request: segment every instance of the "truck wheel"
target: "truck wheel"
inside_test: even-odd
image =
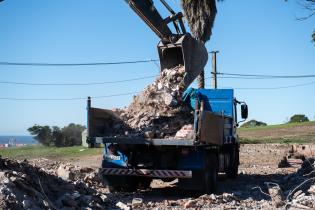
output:
[[[138,182],[137,177],[129,176],[103,176],[103,185],[108,187],[108,188],[111,193],[116,192],[124,191],[125,192],[131,192],[136,191],[138,186]]]
[[[122,191],[127,192],[133,192],[137,190],[138,186],[138,177],[132,176],[123,176],[120,178],[124,179],[122,181],[122,183],[124,183],[122,187]]]
[[[211,153],[207,155],[206,167],[204,175],[205,185],[205,189],[204,187],[205,193],[212,193],[216,191],[217,189],[218,170],[218,158],[216,154],[215,153]]]
[[[117,192],[121,191],[121,186],[119,184],[119,180],[118,178],[120,177],[112,176],[103,176],[102,179],[102,184],[108,188],[111,193]]]
[[[239,158],[239,149],[238,145],[235,145],[231,148],[230,153],[230,165],[227,170],[226,173],[227,177],[230,178],[236,178],[238,174]]]
[[[145,190],[149,188],[152,181],[152,180],[151,178],[143,177],[138,177],[138,186],[136,186],[140,188],[138,189]]]

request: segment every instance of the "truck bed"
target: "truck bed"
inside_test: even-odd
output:
[[[197,142],[192,139],[153,139],[135,138],[131,138],[125,137],[127,138],[122,138],[116,137],[118,138],[108,137],[90,137],[89,140],[96,143],[108,143],[127,144],[137,144],[144,145],[142,144],[160,146],[164,145],[185,146],[196,146],[198,145]]]

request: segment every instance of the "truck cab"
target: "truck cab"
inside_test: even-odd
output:
[[[208,193],[216,191],[218,173],[225,173],[228,178],[235,178],[238,172],[239,158],[239,140],[236,131],[238,125],[237,116],[237,105],[241,104],[241,110],[242,118],[247,118],[248,109],[246,104],[235,99],[233,89],[188,89],[183,96],[183,101],[191,106],[193,113],[193,122],[191,134],[186,137],[165,139],[147,139],[143,137],[117,136],[109,136],[108,133],[114,126],[119,117],[110,110],[95,108],[91,107],[91,101],[88,99],[88,132],[87,143],[92,147],[100,143],[104,144],[103,159],[100,174],[103,178],[104,184],[108,186],[111,191],[117,191],[122,190],[133,191],[140,187],[145,188],[149,186],[152,179],[160,179],[168,181],[178,179],[178,187],[184,189],[202,191]]]

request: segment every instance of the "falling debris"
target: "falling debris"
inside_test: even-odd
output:
[[[216,5],[216,1],[214,0],[182,0],[182,7],[184,11],[190,30],[192,34],[197,40],[202,40],[200,41],[206,42],[211,39],[210,38],[212,33],[212,28],[214,24],[215,18],[217,12]]]
[[[146,87],[141,93],[134,97],[132,102],[125,110],[114,110],[128,126],[132,129],[131,133],[134,132],[143,134],[147,138],[169,138],[175,136],[176,132],[182,128],[185,125],[192,123],[193,117],[190,107],[181,101],[182,94],[184,90],[179,86],[179,82],[183,79],[185,72],[183,66],[179,66],[172,69],[164,69],[154,83]]]

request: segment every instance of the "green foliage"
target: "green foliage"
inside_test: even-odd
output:
[[[290,119],[289,123],[294,123],[303,122],[307,122],[309,121],[308,117],[303,114],[297,114],[293,115]]]
[[[85,128],[86,127],[78,124],[74,124],[72,123],[67,126],[63,128],[62,128],[61,132],[64,140],[63,139],[64,143],[63,147],[64,146],[68,146],[81,145],[82,143],[82,139],[81,135]]]
[[[40,143],[46,146],[50,146],[53,141],[52,134],[52,132],[49,126],[44,126],[36,125],[36,124],[32,127],[28,128],[28,132],[29,131],[31,135],[35,135],[35,137],[34,138]]]
[[[34,138],[40,143],[46,146],[50,146],[53,145],[57,147],[63,147],[81,145],[82,143],[81,134],[85,128],[86,127],[81,125],[72,123],[67,126],[63,127],[62,129],[57,126],[53,126],[51,127],[47,126],[33,125],[35,126],[29,128],[28,130],[31,134],[35,136]]]
[[[251,120],[241,125],[241,127],[246,128],[261,126],[267,126],[267,124],[263,122],[259,121],[257,121],[253,119],[254,120]]]

